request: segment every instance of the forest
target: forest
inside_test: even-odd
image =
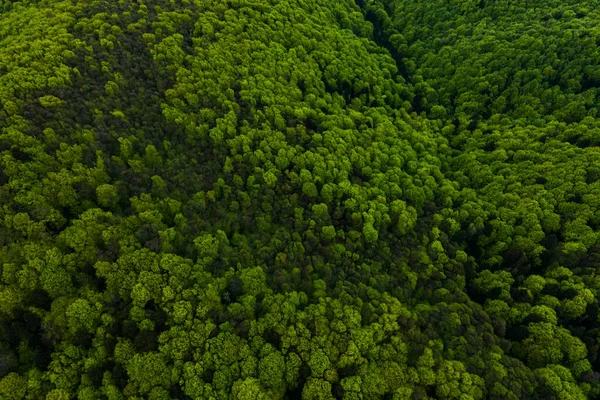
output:
[[[522,399],[577,400],[600,398],[600,0],[0,0],[0,400],[174,400],[327,400]]]

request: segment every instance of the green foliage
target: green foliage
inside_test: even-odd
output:
[[[268,398],[263,389],[262,389],[258,380],[254,378],[248,378],[242,381],[236,381],[233,386],[232,393],[233,399],[238,400],[248,399],[253,400],[262,400]]]
[[[24,398],[27,392],[27,383],[25,379],[16,373],[12,372],[5,376],[4,376],[0,382],[0,393],[2,397],[8,400],[19,400]]]
[[[260,380],[264,387],[278,389],[279,391],[285,387],[284,377],[285,371],[285,361],[283,356],[278,351],[274,351],[260,360],[258,366],[258,375]]]
[[[39,99],[39,103],[45,108],[50,108],[59,106],[63,104],[63,101],[55,96],[47,95],[48,96],[44,96]]]
[[[600,397],[600,322],[598,315],[600,249],[600,127],[597,113],[600,55],[597,3],[590,1],[535,0],[526,6],[517,2],[380,0],[351,2],[282,0],[166,1],[0,1],[0,399],[172,399],[419,399],[580,399]]]
[[[107,184],[102,184],[96,188],[98,203],[103,207],[108,208],[112,208],[117,204],[118,200],[118,193],[114,185]]]

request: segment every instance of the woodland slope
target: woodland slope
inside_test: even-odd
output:
[[[395,399],[583,399],[600,397],[600,275],[600,5],[599,1],[319,0],[220,0],[20,1],[0,0],[0,399],[215,399]]]

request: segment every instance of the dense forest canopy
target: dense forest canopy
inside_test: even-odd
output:
[[[24,399],[215,399],[349,399],[600,399],[600,114],[600,2],[596,0],[459,0],[118,0],[0,1],[0,399]]]

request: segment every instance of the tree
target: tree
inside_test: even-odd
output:
[[[119,199],[117,191],[115,186],[108,184],[104,184],[97,187],[96,190],[98,201],[99,204],[103,207],[110,209],[116,205]]]
[[[246,399],[257,400],[268,399],[267,393],[262,388],[259,381],[254,378],[247,378],[244,380],[239,380],[234,383],[232,390],[232,394],[234,399],[239,400]]]
[[[0,393],[4,398],[12,400],[19,400],[24,398],[26,394],[27,390],[27,383],[26,379],[22,377],[18,374],[13,371],[5,376],[0,381]]]
[[[313,378],[309,378],[305,384],[302,390],[302,398],[309,400],[325,400],[334,399],[331,393],[332,385],[328,382],[321,379]]]
[[[129,395],[140,394],[144,395],[150,393],[153,387],[159,386],[168,390],[171,386],[172,382],[176,375],[172,374],[171,368],[166,365],[164,357],[158,353],[151,352],[143,354],[136,354],[126,362],[126,368],[129,379],[128,385],[125,389],[124,394]]]
[[[284,377],[285,373],[285,361],[283,356],[276,350],[259,360],[258,367],[258,374],[260,381],[264,387],[273,389],[277,392],[281,392],[285,387]]]

